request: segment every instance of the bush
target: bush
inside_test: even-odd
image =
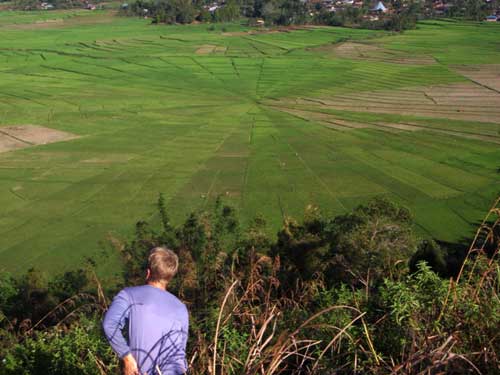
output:
[[[417,270],[419,262],[425,261],[426,263],[433,271],[442,276],[447,276],[448,272],[446,260],[447,255],[445,250],[442,249],[435,241],[431,240],[423,240],[419,245],[417,251],[413,255],[410,260],[410,272],[415,273]]]
[[[43,375],[47,374],[56,375],[78,375],[82,374],[99,375],[111,372],[118,367],[117,361],[110,347],[101,334],[99,318],[95,315],[88,318],[83,318],[69,330],[53,329],[37,333],[14,346],[4,359],[0,373],[7,375],[18,375],[22,374],[29,375]]]

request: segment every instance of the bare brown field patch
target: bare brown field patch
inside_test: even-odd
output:
[[[104,157],[100,158],[96,157],[82,160],[81,163],[92,164],[99,164],[97,165],[104,164],[126,163],[131,159],[134,157],[132,155],[124,154],[108,154]]]
[[[247,151],[243,151],[245,152],[224,152],[219,154],[220,157],[225,158],[245,158],[249,156],[249,152]]]
[[[495,91],[500,92],[500,64],[493,64],[489,65],[479,65],[457,66],[453,69],[460,74],[482,86],[487,87]]]
[[[36,21],[32,23],[20,24],[13,24],[5,25],[6,28],[18,30],[28,30],[43,29],[55,27],[64,24],[64,20],[61,18],[57,19],[51,19],[40,21]]]
[[[436,64],[435,60],[430,56],[422,55],[410,55],[403,52],[386,49],[376,45],[371,44],[348,42],[337,44],[329,44],[314,48],[313,50],[330,53],[337,57],[349,59],[385,62],[398,64],[423,65]]]
[[[206,45],[202,45],[197,48],[195,52],[196,54],[200,55],[204,55],[218,53],[225,53],[227,49],[228,48],[224,46],[220,46],[207,44]]]
[[[230,37],[237,36],[244,36],[264,34],[269,34],[284,33],[291,32],[297,30],[306,30],[318,28],[321,28],[321,26],[307,25],[302,25],[300,26],[283,26],[276,28],[252,29],[252,30],[233,32],[223,32],[222,35]]]
[[[225,191],[225,196],[233,198],[236,197],[241,197],[241,191],[237,191],[234,190],[230,191]]]
[[[394,129],[407,131],[411,131],[412,132],[422,130],[423,127],[420,127],[412,125],[399,123],[378,122],[375,124],[384,127],[388,127]]]
[[[23,142],[8,136],[4,134],[0,133],[0,153],[5,152],[6,152],[29,146],[29,144]]]
[[[314,121],[322,124],[330,128],[338,130],[348,130],[365,128],[372,127],[370,124],[343,120],[336,117],[332,115],[325,113],[290,108],[284,107],[273,107],[279,110],[293,115],[309,121]]]
[[[397,114],[414,116],[495,123],[500,123],[500,95],[493,91],[480,85],[471,82],[467,83],[418,87],[409,89],[356,92],[334,95],[329,97],[288,99],[288,103],[292,100],[296,104],[358,112]]]
[[[110,11],[104,14],[87,15],[79,16],[79,15],[62,18],[39,20],[29,23],[7,24],[3,25],[4,28],[15,30],[29,30],[44,29],[68,27],[79,25],[87,25],[107,23],[113,22],[113,16],[117,11]]]
[[[27,147],[63,141],[78,138],[78,136],[67,132],[39,126],[31,125],[18,125],[14,126],[8,126],[0,127],[0,152],[5,152]]]

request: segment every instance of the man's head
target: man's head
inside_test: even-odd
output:
[[[178,266],[178,258],[176,254],[171,250],[166,248],[161,247],[157,247],[151,250],[148,260],[148,265],[147,282],[157,282],[162,284],[166,286],[171,280],[177,272]]]

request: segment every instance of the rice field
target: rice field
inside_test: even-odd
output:
[[[273,30],[252,30],[239,24],[175,26],[154,26],[147,20],[118,17],[108,12],[60,11],[56,12],[0,13],[0,268],[18,272],[35,265],[50,271],[63,271],[82,261],[87,256],[99,253],[111,237],[126,238],[140,219],[156,221],[155,201],[163,193],[173,220],[180,221],[192,210],[208,206],[219,195],[237,208],[246,222],[258,214],[267,218],[271,232],[279,228],[283,216],[301,216],[306,205],[317,204],[328,215],[340,214],[380,194],[408,206],[414,213],[418,234],[456,243],[470,234],[500,190],[500,50],[496,41],[500,25],[444,22],[420,23],[418,29],[397,35],[365,30],[319,27]],[[25,139],[12,140],[7,131],[13,128],[61,131],[68,139],[27,144]],[[112,258],[102,261],[102,270],[116,266]]]

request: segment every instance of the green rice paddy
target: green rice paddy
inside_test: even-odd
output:
[[[247,28],[238,24],[220,25],[161,26],[151,25],[149,20],[118,17],[104,12],[69,11],[30,13],[0,12],[0,127],[31,124],[74,133],[80,138],[0,153],[0,270],[19,271],[34,265],[55,272],[70,268],[98,250],[109,236],[124,238],[131,233],[137,220],[156,220],[155,204],[160,192],[166,197],[171,216],[178,222],[194,209],[206,207],[219,195],[237,208],[246,222],[259,213],[268,220],[271,232],[277,230],[284,215],[301,216],[307,204],[319,205],[327,215],[341,214],[375,196],[384,195],[409,207],[414,214],[418,234],[454,242],[470,235],[500,190],[500,111],[495,110],[499,94],[494,85],[474,81],[460,73],[463,67],[500,64],[499,25],[443,22],[421,23],[417,29],[397,36],[373,31],[323,27],[267,33],[249,33]],[[487,104],[463,118],[452,100],[435,110],[408,97],[409,108],[399,111],[401,92],[421,87],[444,86],[458,106],[469,91],[460,91],[465,84],[488,93]],[[372,54],[348,57],[335,53],[336,46],[346,41],[378,47]],[[371,101],[381,108],[364,110]],[[417,63],[423,55],[433,63]],[[499,78],[490,72],[492,82]]]

